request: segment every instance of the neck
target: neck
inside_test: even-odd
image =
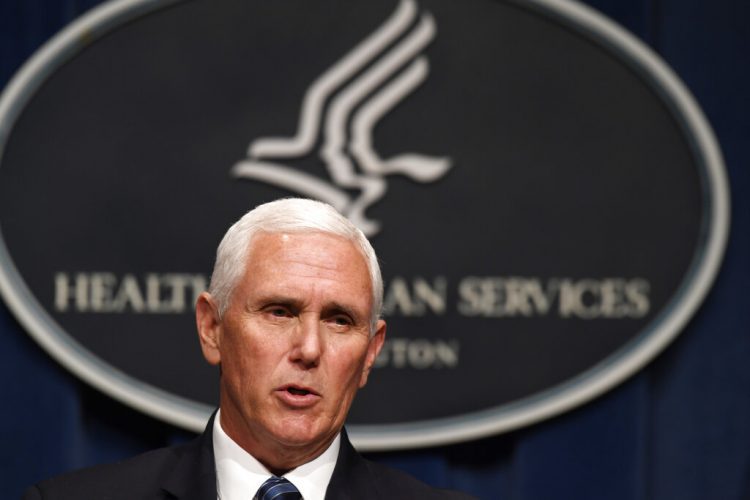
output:
[[[220,425],[224,432],[238,445],[262,464],[268,471],[277,476],[281,476],[298,467],[313,460],[325,452],[338,434],[338,430],[315,443],[306,443],[302,445],[290,444],[268,437],[264,439],[257,437],[250,427],[242,425],[238,426],[233,424],[233,419],[225,417],[225,413],[223,409],[220,415]]]

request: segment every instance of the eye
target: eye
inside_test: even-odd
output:
[[[349,330],[354,324],[354,322],[348,315],[342,314],[337,314],[332,316],[327,320],[330,326],[337,331],[341,332]]]
[[[265,311],[268,315],[274,318],[284,318],[292,316],[291,311],[287,308],[283,306],[274,305],[266,308]]]
[[[348,317],[338,316],[333,318],[333,320],[336,325],[343,326],[348,326],[352,324],[352,322]]]

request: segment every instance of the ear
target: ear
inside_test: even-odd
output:
[[[366,385],[370,371],[384,343],[386,331],[386,322],[381,319],[376,323],[376,332],[369,340],[365,362],[361,376],[359,386],[360,389]]]
[[[207,292],[202,292],[198,298],[196,304],[196,321],[199,339],[204,357],[208,363],[215,365],[219,364],[221,360],[220,352],[221,330],[221,320],[219,316],[218,308],[210,294]]]

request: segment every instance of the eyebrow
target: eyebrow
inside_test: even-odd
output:
[[[248,302],[247,304],[249,308],[263,307],[274,304],[286,306],[292,308],[300,309],[302,302],[296,299],[280,295],[269,295],[260,297]]]
[[[270,295],[258,298],[247,304],[251,308],[261,308],[266,306],[275,304],[284,306],[294,310],[301,310],[303,307],[303,301],[286,296],[280,295]],[[362,315],[358,314],[353,307],[337,302],[332,302],[323,304],[321,316],[340,313],[348,315],[356,323],[364,322]]]
[[[352,308],[348,306],[334,302],[323,307],[323,313],[341,313],[345,314],[353,319],[357,324],[363,320],[358,313]]]

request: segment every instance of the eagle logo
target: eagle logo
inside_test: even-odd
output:
[[[385,195],[387,188],[385,176],[398,173],[418,182],[432,182],[444,176],[451,166],[450,158],[407,152],[388,158],[381,158],[373,147],[372,131],[379,120],[420,85],[429,73],[428,60],[422,53],[436,35],[436,25],[432,16],[425,12],[418,16],[418,8],[414,0],[401,0],[396,9],[384,23],[313,81],[304,95],[296,134],[292,137],[263,137],[253,140],[248,147],[247,157],[233,166],[230,173],[234,177],[264,182],[331,204],[346,216],[369,237],[380,231],[380,222],[367,217],[366,209]],[[284,164],[285,160],[303,157],[315,153],[325,164],[330,180],[323,179]]]

